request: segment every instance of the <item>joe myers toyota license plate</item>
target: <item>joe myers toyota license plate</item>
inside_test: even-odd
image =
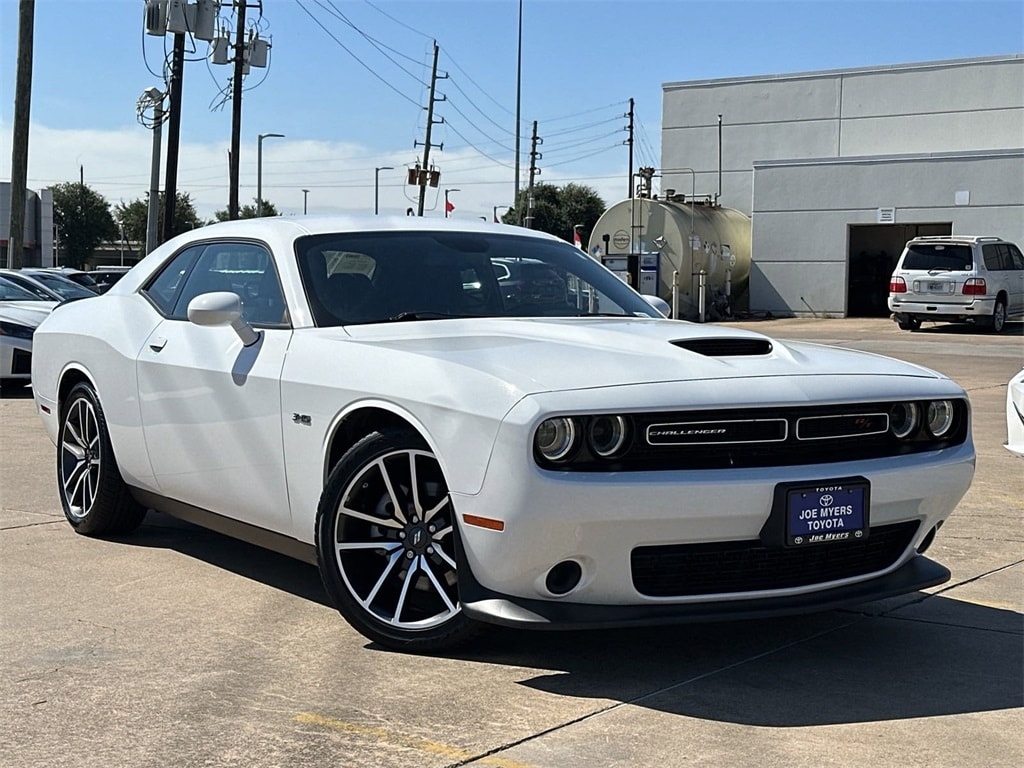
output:
[[[865,538],[868,534],[868,511],[869,483],[865,480],[851,482],[845,481],[823,481],[813,485],[792,487],[787,490],[786,507],[786,541],[789,546],[847,541]]]

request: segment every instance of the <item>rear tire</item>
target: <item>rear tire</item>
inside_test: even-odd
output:
[[[987,329],[996,334],[1001,333],[1005,327],[1006,319],[1006,303],[1002,298],[998,298],[995,305],[992,316],[987,324]]]
[[[63,510],[68,521],[78,534],[93,536],[109,536],[129,533],[140,525],[147,511],[133,499],[118,470],[103,411],[94,389],[90,384],[83,382],[74,386],[61,409],[57,448],[57,468],[58,490]]]
[[[921,320],[915,316],[907,315],[897,316],[897,325],[901,330],[916,331],[921,327]]]

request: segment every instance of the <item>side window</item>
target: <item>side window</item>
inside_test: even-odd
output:
[[[1002,269],[1001,259],[1000,257],[998,245],[983,245],[983,257],[985,266],[988,271],[998,271]]]
[[[1008,247],[1010,256],[1012,263],[1012,269],[1017,270],[1024,270],[1024,256],[1018,248],[1014,245],[1010,244]]]
[[[177,254],[142,291],[156,305],[160,312],[166,316],[172,315],[174,307],[185,283],[185,279],[202,252],[204,246],[193,246]]]
[[[285,303],[272,257],[265,247],[254,243],[218,242],[196,245],[186,249],[175,256],[143,291],[166,316],[172,319],[186,320],[188,303],[195,297],[207,292],[224,291],[236,293],[242,301],[243,317],[253,325],[284,325],[289,322]]]

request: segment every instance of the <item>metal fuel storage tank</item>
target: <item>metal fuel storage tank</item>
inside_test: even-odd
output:
[[[621,201],[609,207],[597,222],[589,240],[588,252],[622,277],[643,294],[656,294],[673,306],[673,317],[693,319],[721,319],[736,310],[746,310],[748,303],[747,290],[751,261],[751,219],[742,212],[718,205],[713,198],[686,199],[671,194],[665,199],[638,197]]]

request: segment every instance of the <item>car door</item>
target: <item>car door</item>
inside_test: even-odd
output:
[[[285,481],[280,402],[280,376],[291,333],[273,257],[268,247],[255,242],[221,241],[194,245],[182,251],[142,291],[164,316],[141,350],[137,360],[139,396],[145,439],[157,483],[163,495],[218,514],[281,533],[290,534],[290,515]],[[247,347],[231,326],[205,327],[189,322],[186,307],[195,296],[214,291],[230,291],[242,297],[244,318],[259,331],[259,340]]]

